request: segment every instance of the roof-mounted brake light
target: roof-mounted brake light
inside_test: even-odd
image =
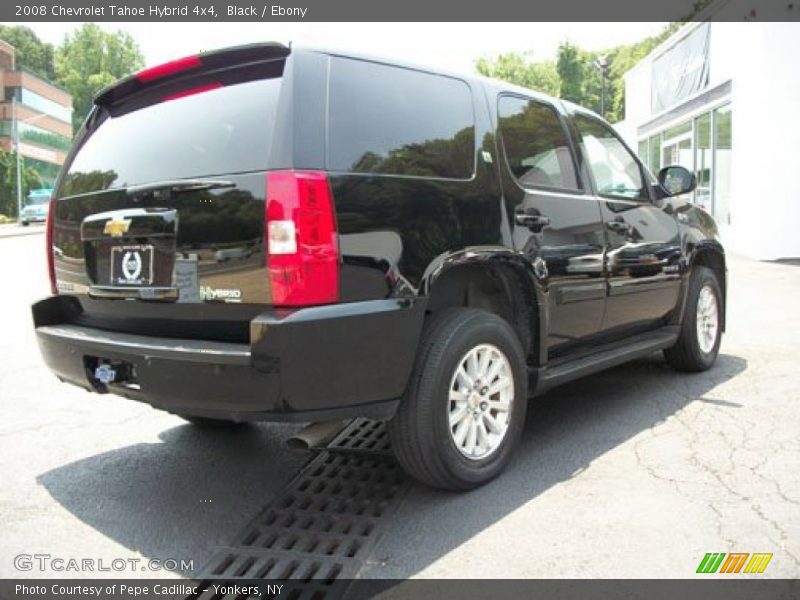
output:
[[[136,73],[135,78],[142,83],[146,83],[181,72],[197,68],[202,66],[202,62],[198,56],[194,55],[178,59],[159,65],[145,69]]]
[[[218,82],[214,82],[209,84],[182,90],[166,96],[161,100],[165,102],[181,98],[214,90],[224,86]]]

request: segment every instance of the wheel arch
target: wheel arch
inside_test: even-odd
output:
[[[543,291],[536,277],[531,263],[522,256],[505,248],[474,248],[443,257],[429,268],[423,277],[421,291],[427,297],[426,320],[444,309],[459,306],[483,309],[498,315],[509,323],[517,335],[524,349],[529,364],[541,364],[542,336],[546,328],[546,315],[542,307],[546,306],[543,296]]]
[[[689,277],[695,267],[700,266],[708,268],[714,272],[718,280],[722,294],[721,302],[722,306],[721,323],[722,331],[725,331],[726,323],[727,293],[727,269],[725,253],[723,247],[716,241],[709,240],[695,246],[692,251],[689,257]]]

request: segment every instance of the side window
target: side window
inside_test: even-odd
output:
[[[328,164],[330,169],[343,172],[465,179],[472,178],[475,162],[475,121],[471,90],[465,82],[457,79],[403,68],[344,58],[332,58],[329,93]]]
[[[610,127],[596,119],[576,114],[575,122],[582,139],[582,145],[600,195],[605,197],[647,201],[648,196],[642,177],[642,173],[638,163]]]
[[[499,128],[508,166],[515,177],[524,187],[544,187],[571,190],[579,189],[573,161],[566,133],[554,108],[544,103],[512,96],[500,96],[498,103]]]

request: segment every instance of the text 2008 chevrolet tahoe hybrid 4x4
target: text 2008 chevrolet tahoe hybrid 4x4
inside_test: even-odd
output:
[[[655,179],[604,120],[583,108],[505,83],[317,50],[262,43],[191,56],[139,72],[101,92],[71,151],[55,192],[47,227],[47,251],[53,295],[32,307],[37,336],[46,363],[62,381],[135,399],[196,421],[290,420],[315,421],[358,416],[388,419],[392,445],[401,464],[419,480],[442,488],[467,489],[488,481],[506,465],[523,427],[528,398],[557,384],[660,350],[677,369],[699,371],[714,364],[724,323],[726,266],[713,219],[678,195],[693,191],[694,176],[681,167],[667,167]]]

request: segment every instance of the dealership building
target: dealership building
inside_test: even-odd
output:
[[[677,163],[695,172],[698,184],[690,199],[710,211],[719,225],[722,238],[728,250],[759,259],[768,260],[800,257],[800,186],[792,180],[800,170],[800,80],[798,64],[800,37],[795,23],[688,22],[625,75],[625,119],[617,128],[655,173],[664,166]]]
[[[51,187],[66,157],[72,139],[72,96],[61,88],[17,66],[14,47],[0,40],[0,148],[10,152],[16,151],[15,142],[17,135],[19,140],[18,148],[26,166],[33,168],[39,173],[46,187]]]

